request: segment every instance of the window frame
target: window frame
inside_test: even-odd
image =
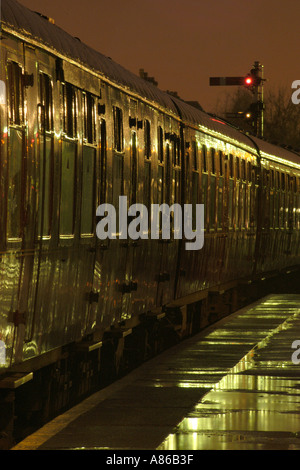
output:
[[[119,107],[114,105],[113,108],[113,147],[115,151],[120,153],[124,152],[124,118],[123,113],[124,115],[122,108]]]

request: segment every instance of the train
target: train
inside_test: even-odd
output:
[[[126,365],[140,363],[169,343],[201,329],[216,319],[220,308],[225,315],[234,311],[241,286],[249,285],[273,275],[298,269],[300,262],[300,154],[296,151],[272,144],[240,130],[218,117],[205,112],[199,105],[189,103],[175,95],[161,90],[149,77],[136,75],[58,27],[52,19],[26,8],[15,0],[1,0],[0,77],[0,380],[0,429],[4,440],[15,431],[16,423],[26,423],[35,417],[41,424],[96,387],[101,377],[117,376]],[[148,209],[153,204],[202,204],[205,208],[203,221],[204,243],[200,250],[186,250],[184,237],[123,239],[97,237],[97,209],[102,203],[118,207],[119,196],[126,196],[129,204],[143,203]]]

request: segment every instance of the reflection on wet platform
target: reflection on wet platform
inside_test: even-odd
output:
[[[292,362],[291,357],[294,351],[291,346],[294,340],[300,339],[300,295],[270,295],[224,319],[196,336],[181,343],[145,364],[113,385],[97,393],[17,445],[14,449],[119,449],[198,450],[239,449],[300,449],[300,366]]]
[[[284,309],[282,304],[278,311],[289,311],[290,316],[271,332],[246,355],[217,383],[212,388],[159,447],[160,450],[257,450],[287,449],[300,450],[300,365],[294,364],[291,358],[293,351],[292,342],[300,336],[300,305],[295,297],[290,299],[291,304],[289,309]]]

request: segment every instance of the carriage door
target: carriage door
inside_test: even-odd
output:
[[[130,317],[133,313],[132,310],[134,301],[135,293],[138,287],[139,274],[137,270],[133,270],[133,267],[139,264],[135,262],[137,257],[139,261],[140,251],[140,241],[131,239],[130,233],[128,235],[128,239],[126,259],[126,269],[122,289],[123,289],[122,306],[123,315]],[[136,130],[132,130],[130,136],[130,185],[128,188],[129,192],[128,197],[128,207],[137,204],[138,200],[138,158],[137,135]],[[128,224],[134,220],[135,216],[127,216]]]
[[[36,204],[36,192],[35,181],[33,177],[36,156],[33,124],[27,128],[25,109],[31,117],[30,123],[35,123],[31,116],[36,116],[36,109],[31,110],[30,106],[34,101],[36,90],[34,82],[35,62],[35,50],[25,48],[25,67],[17,60],[8,60],[7,67],[8,91],[8,157],[7,161],[8,169],[7,216],[7,248],[17,254],[12,256],[14,273],[15,285],[12,297],[14,300],[11,306],[11,316],[10,321],[15,325],[15,362],[22,360],[23,352],[23,344],[25,337],[25,321],[27,331],[31,329],[31,314],[35,290],[33,274],[34,270],[34,208]]]
[[[21,288],[22,273],[24,266],[24,258],[20,254],[22,247],[24,233],[25,191],[25,142],[24,89],[22,80],[23,74],[23,66],[19,62],[8,59],[7,70],[8,125],[7,170],[7,203],[6,212],[7,216],[6,225],[7,251],[12,253],[6,271],[11,273],[12,282],[8,286],[6,295],[11,305],[7,304],[7,313],[11,311],[11,316],[8,321],[14,325],[14,348],[17,342],[20,345],[15,355],[21,360],[24,334],[24,310],[25,304],[21,299],[22,286]],[[13,360],[13,348],[12,353],[11,360]]]
[[[39,137],[38,147],[39,151],[39,190],[38,213],[38,237],[40,241],[44,240],[45,242],[49,239],[51,226],[52,202],[51,192],[53,183],[53,110],[52,87],[51,77],[45,73],[39,72],[39,92],[38,115]]]
[[[162,250],[160,264],[160,272],[158,277],[157,298],[157,303],[162,305],[172,299],[174,295],[174,287],[177,262],[179,239],[174,240],[174,213],[170,212],[170,239],[161,239]],[[164,157],[165,163],[164,169],[165,173],[164,184],[163,200],[169,207],[176,203],[180,204],[181,200],[181,178],[180,155],[179,148],[180,142],[176,135],[167,133],[166,138],[165,153]],[[163,218],[161,218],[161,224],[163,224]]]
[[[79,254],[79,258],[81,278],[81,283],[84,290],[88,285],[88,301],[85,305],[87,310],[86,315],[87,320],[86,325],[86,333],[90,333],[95,326],[96,318],[96,308],[99,295],[94,289],[94,277],[96,257],[95,217],[96,209],[96,157],[97,153],[96,116],[96,110],[98,101],[97,97],[88,92],[82,92],[83,114],[83,139],[82,158],[81,175],[82,179],[81,184],[81,203],[80,242],[81,248]]]
[[[36,193],[35,206],[32,203],[32,208],[36,207],[37,211],[36,215],[31,224],[36,230],[32,234],[32,240],[35,240],[35,254],[33,262],[33,276],[30,288],[30,292],[28,310],[28,317],[26,335],[26,341],[30,342],[34,339],[35,325],[35,320],[39,317],[42,301],[44,304],[44,316],[48,319],[46,309],[50,303],[47,298],[49,291],[48,279],[46,275],[45,266],[49,266],[47,256],[50,240],[50,234],[52,218],[53,174],[53,136],[54,132],[53,117],[52,80],[48,74],[39,71],[35,79],[34,96],[27,102],[32,116],[35,112],[37,127],[31,131],[36,133],[31,140],[31,148],[34,144],[35,159],[37,163],[35,172],[36,180]]]

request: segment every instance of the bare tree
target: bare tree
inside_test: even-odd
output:
[[[264,136],[267,140],[295,148],[300,149],[300,105],[295,105],[291,99],[291,91],[281,87],[275,91],[271,90],[267,92],[265,102],[266,102],[265,119],[265,129]]]

